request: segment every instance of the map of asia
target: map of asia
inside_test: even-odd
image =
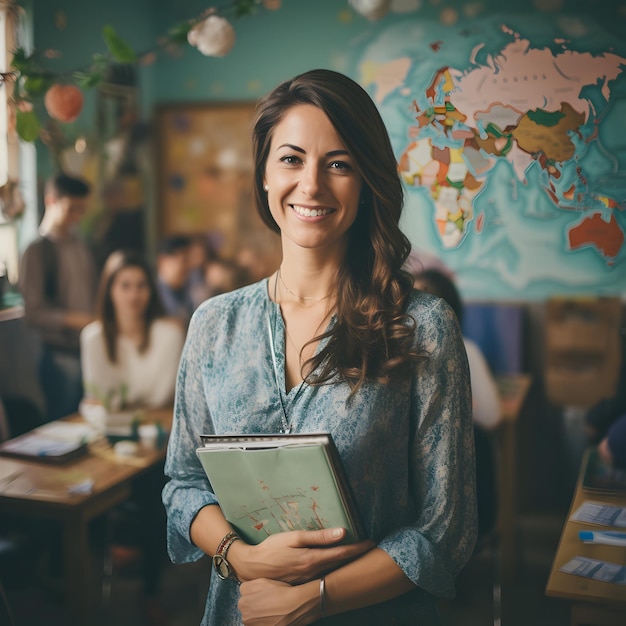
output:
[[[377,32],[362,46],[354,73],[374,98],[389,129],[406,189],[402,227],[417,250],[437,256],[456,273],[464,297],[504,299],[547,297],[556,294],[621,293],[626,287],[626,57],[618,42],[586,19],[553,17],[551,22],[521,18],[504,23],[494,18],[452,27],[408,19]]]

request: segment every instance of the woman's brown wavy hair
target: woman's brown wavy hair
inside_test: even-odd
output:
[[[139,352],[145,352],[149,346],[150,329],[154,320],[165,315],[152,270],[143,256],[136,252],[127,250],[119,250],[110,254],[104,265],[99,285],[97,303],[97,315],[102,325],[104,334],[106,351],[110,363],[117,363],[117,346],[118,328],[114,306],[111,296],[111,289],[114,281],[121,270],[128,268],[139,268],[145,275],[150,291],[150,296],[145,313],[145,324],[143,340],[139,348]]]
[[[307,376],[307,383],[318,384],[329,382],[339,376],[351,385],[353,394],[367,379],[385,383],[406,376],[412,364],[419,356],[410,349],[415,323],[405,312],[413,279],[401,268],[410,251],[410,243],[398,226],[403,204],[403,193],[396,161],[384,122],[369,95],[353,80],[335,71],[316,69],[302,74],[281,84],[258,102],[253,132],[253,154],[255,165],[254,191],[257,209],[262,219],[269,228],[278,233],[279,229],[271,214],[263,184],[273,130],[288,110],[295,105],[306,104],[316,106],[326,114],[348,150],[363,181],[358,215],[349,231],[345,262],[338,272],[336,298],[336,324],[327,332],[311,341],[328,337],[327,345],[305,364],[314,375]]]

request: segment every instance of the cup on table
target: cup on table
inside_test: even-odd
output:
[[[142,446],[148,448],[156,448],[157,446],[159,435],[159,430],[156,424],[140,424],[137,431],[138,432],[139,440]]]

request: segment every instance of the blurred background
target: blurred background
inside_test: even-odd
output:
[[[402,226],[414,249],[409,262],[414,271],[437,267],[454,280],[464,304],[463,332],[480,347],[495,378],[525,376],[530,383],[512,426],[515,502],[514,532],[520,551],[516,573],[503,595],[510,624],[568,624],[567,601],[545,599],[545,585],[588,440],[585,421],[589,409],[623,389],[624,302],[626,279],[626,2],[579,0],[388,0],[365,2],[342,0],[231,0],[210,5],[200,0],[147,0],[92,2],[81,0],[1,1],[0,175],[0,398],[24,402],[43,417],[46,410],[36,371],[40,346],[24,322],[18,279],[22,252],[36,238],[44,207],[44,182],[60,171],[87,179],[92,189],[80,230],[100,269],[111,252],[120,248],[138,250],[156,269],[159,256],[176,237],[185,239],[185,282],[199,276],[191,309],[205,298],[267,277],[280,263],[278,239],[263,226],[253,205],[250,130],[256,100],[282,81],[308,69],[323,67],[349,74],[371,94],[387,125],[406,190]],[[494,617],[489,559],[467,578],[460,604],[448,607],[452,624],[492,623]],[[203,571],[195,568],[189,578],[195,582]],[[487,580],[481,592],[471,588]]]

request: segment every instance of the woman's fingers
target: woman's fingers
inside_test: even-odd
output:
[[[342,528],[331,528],[312,531],[294,531],[288,539],[295,541],[291,545],[295,547],[310,547],[330,545],[339,542],[345,535],[346,531]]]
[[[319,614],[319,596],[318,587],[316,583],[294,587],[286,583],[267,579],[258,579],[240,584],[240,598],[238,604],[245,626],[303,626],[312,622]]]
[[[255,546],[240,545],[236,541],[229,553],[229,557],[241,581],[259,578],[266,578],[294,583],[301,583],[317,577],[324,572],[330,571],[362,555],[374,546],[373,542],[367,541],[351,544],[335,545],[345,537],[345,529],[326,529],[313,531],[294,531],[274,534]]]

